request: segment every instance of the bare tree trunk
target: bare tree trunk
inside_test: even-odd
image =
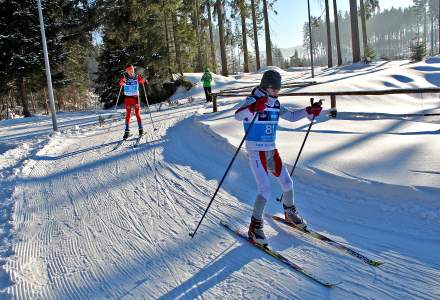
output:
[[[249,60],[248,56],[247,39],[247,34],[246,19],[245,2],[244,0],[240,0],[240,11],[242,30],[242,43],[244,59],[244,72],[248,73],[249,71]]]
[[[44,90],[44,103],[45,105],[46,115],[49,115],[49,113],[48,100],[47,102],[48,97],[46,88],[42,89]]]
[[[431,28],[430,45],[430,54],[431,56],[434,55],[434,24],[434,17],[433,12],[430,12],[431,20]]]
[[[23,107],[23,113],[24,117],[31,117],[31,114],[29,110],[29,106],[27,96],[26,90],[25,79],[23,76],[19,76],[17,79],[18,98],[20,99]]]
[[[226,53],[225,38],[224,22],[223,17],[222,2],[221,0],[217,0],[216,3],[217,7],[218,19],[219,35],[221,52],[222,70],[222,75],[224,76],[228,76],[228,70]]]
[[[357,63],[361,60],[360,49],[359,31],[358,22],[357,1],[355,0],[350,0],[350,11],[351,29],[352,49],[353,63]]]
[[[217,66],[216,59],[214,44],[213,31],[212,24],[211,5],[211,0],[207,1],[208,18],[209,26],[210,43],[211,61],[212,70],[215,74],[217,72],[216,69]]]
[[[426,4],[424,7],[424,34],[423,39],[426,46],[427,40],[427,17]]]
[[[263,10],[264,18],[265,30],[266,50],[266,63],[269,67],[273,65],[272,52],[269,23],[268,16],[268,11],[267,0],[263,0]]]
[[[31,97],[31,101],[33,109],[33,113],[36,114],[36,109],[34,96],[32,90],[30,91]]]
[[[202,45],[201,41],[200,34],[199,15],[200,17],[199,8],[199,1],[197,0],[193,0],[193,19],[197,42],[197,65],[196,70],[200,72],[203,71],[203,62],[202,49]]]
[[[333,66],[332,57],[332,50],[331,37],[331,33],[330,26],[331,28],[330,18],[329,3],[328,1],[330,0],[325,0],[326,19],[327,39],[327,52],[328,66],[329,68]]]
[[[179,73],[183,76],[183,72],[181,60],[181,54],[178,36],[177,29],[177,22],[178,22],[176,13],[175,15],[174,13],[173,28],[174,42],[175,48],[176,62]]]
[[[255,0],[251,0],[252,12],[253,25],[254,39],[255,48],[256,62],[256,69],[259,70],[261,66],[260,61],[259,45],[258,40],[258,30],[256,16],[255,4]]]
[[[439,20],[438,23],[439,28],[438,29],[438,52],[436,53],[440,53],[440,0],[438,2],[439,6],[438,4],[439,9],[438,20]]]
[[[170,76],[172,80],[172,70],[170,54],[170,49],[169,32],[167,20],[168,18],[168,14],[165,8],[165,4],[163,0],[162,2],[163,16],[164,20],[164,24],[166,43],[166,50],[168,67],[168,71],[170,75]]]
[[[338,66],[342,65],[342,61],[341,46],[340,39],[339,24],[338,17],[337,4],[337,0],[333,0],[334,14],[335,29],[336,41],[337,54]]]
[[[361,24],[362,32],[363,50],[363,54],[365,58],[367,51],[367,45],[368,47],[367,40],[366,21],[365,9],[364,0],[360,0],[360,6]]]

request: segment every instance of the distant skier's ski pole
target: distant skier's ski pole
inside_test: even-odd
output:
[[[119,100],[122,89],[123,86],[120,86],[119,92],[117,98],[117,99],[114,110],[118,109],[117,108],[117,107]]]
[[[300,157],[305,144],[309,134],[312,126],[315,119],[315,117],[314,115],[310,123],[306,134],[302,144],[299,152],[296,159],[293,167],[290,173],[290,177],[292,177],[293,174]],[[283,197],[283,193],[281,193],[281,194],[276,200],[280,202],[282,201]],[[312,98],[310,100],[312,106],[314,103],[314,99]],[[322,100],[318,101],[322,104]]]
[[[209,209],[219,190],[221,186],[238,154],[254,123],[259,114],[258,111],[253,118],[249,126],[246,131],[244,136],[237,149],[224,174],[220,182],[207,207],[204,212],[204,213],[199,222],[194,232],[189,234],[192,238],[194,237],[205,216]]]
[[[157,131],[157,129],[155,125],[153,120],[152,115],[149,104],[149,101],[148,100],[146,91],[145,86],[146,85],[142,84],[144,92],[144,94],[146,101],[147,107],[149,114],[150,118],[154,131]]]

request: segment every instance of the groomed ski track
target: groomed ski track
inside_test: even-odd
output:
[[[321,277],[344,282],[335,288],[328,289],[285,267],[270,257],[232,235],[219,225],[220,219],[247,226],[255,193],[255,186],[244,152],[240,154],[223,187],[195,238],[190,240],[188,233],[194,229],[233,153],[233,147],[198,122],[194,114],[204,107],[194,102],[182,108],[152,113],[158,131],[152,132],[147,116],[143,116],[146,135],[137,149],[131,147],[134,141],[128,142],[116,151],[111,151],[122,134],[120,123],[94,128],[87,134],[53,137],[28,160],[15,180],[15,187],[11,200],[15,204],[12,216],[12,250],[2,267],[13,281],[1,291],[3,296],[18,299],[100,299],[104,298],[133,299],[418,299],[440,299],[440,258],[438,229],[427,226],[429,221],[414,217],[409,212],[396,210],[386,216],[376,208],[387,199],[362,198],[362,194],[320,185],[319,181],[295,180],[296,197],[299,207],[314,228],[362,252],[385,262],[380,268],[374,268],[303,236],[293,234],[285,227],[266,218],[266,230],[272,247]],[[267,212],[281,212],[281,205],[274,200],[268,203]],[[158,195],[155,188],[154,164],[157,160]],[[274,195],[279,191],[274,183]]]

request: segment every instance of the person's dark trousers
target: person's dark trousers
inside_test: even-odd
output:
[[[207,103],[208,102],[212,102],[211,91],[212,93],[211,87],[204,87],[205,95]]]

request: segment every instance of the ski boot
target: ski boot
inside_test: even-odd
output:
[[[143,136],[144,133],[143,128],[139,128],[139,136]]]
[[[130,131],[129,130],[125,130],[123,137],[124,141],[125,140],[130,136]]]
[[[283,205],[285,216],[286,221],[287,221],[293,224],[301,229],[306,229],[307,225],[302,217],[299,216],[297,211],[295,205],[288,207],[283,204]]]
[[[252,215],[251,220],[251,222],[249,226],[248,235],[249,239],[260,245],[267,246],[268,244],[266,237],[263,230],[263,220],[259,220],[255,218]]]

